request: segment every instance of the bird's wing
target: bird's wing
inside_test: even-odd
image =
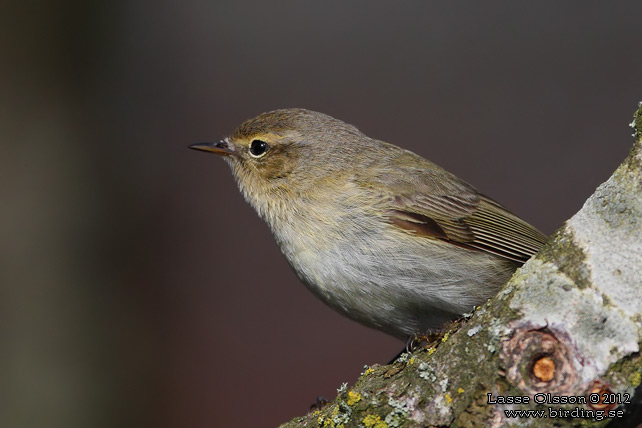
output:
[[[378,195],[386,208],[388,221],[396,227],[425,238],[442,240],[460,246],[487,252],[518,262],[523,263],[540,249],[546,240],[545,236],[533,227],[508,211],[495,201],[477,192],[473,187],[439,167],[413,153],[405,151],[397,156],[378,162],[377,168],[368,168],[369,173],[360,177],[360,184]]]

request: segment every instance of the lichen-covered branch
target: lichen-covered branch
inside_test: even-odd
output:
[[[335,400],[324,408],[295,419],[281,427],[361,427],[370,428],[452,426],[604,426],[608,425],[634,426],[632,410],[640,399],[635,393],[642,381],[642,358],[639,353],[642,334],[642,105],[632,125],[636,142],[630,154],[607,181],[600,186],[579,211],[555,233],[542,251],[519,269],[497,296],[476,311],[470,319],[459,323],[438,342],[401,357],[391,365],[367,367],[355,385],[341,390]]]

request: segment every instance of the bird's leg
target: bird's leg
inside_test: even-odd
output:
[[[396,361],[404,354],[413,352],[421,347],[430,343],[428,336],[425,334],[420,334],[418,333],[408,337],[405,347],[388,362],[387,365],[393,364]]]

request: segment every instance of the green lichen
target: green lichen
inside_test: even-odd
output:
[[[486,348],[489,353],[494,354],[497,350],[496,346],[494,344],[489,342],[489,343],[486,344]]]
[[[637,105],[639,106],[638,110],[634,113],[634,120],[628,125],[633,129],[633,133],[632,136],[636,138],[636,139],[641,137],[642,135],[642,102],[641,102]]]
[[[400,427],[403,423],[405,419],[400,415],[394,412],[392,412],[385,416],[385,423],[390,427]]]
[[[392,407],[394,412],[398,413],[405,417],[407,417],[409,413],[408,404],[404,401],[395,399],[391,396],[388,401],[388,405]]]
[[[338,427],[341,425],[347,424],[350,420],[353,411],[351,407],[345,402],[341,400],[336,407],[332,414],[333,418],[332,419],[333,423]]]
[[[613,364],[609,367],[606,378],[617,390],[620,387],[634,389],[640,386],[642,382],[642,355],[639,353],[633,353]],[[627,373],[625,377],[621,374]]]
[[[447,388],[448,390],[449,379],[447,378],[443,378],[439,383],[439,384],[441,388],[442,392],[446,392]]]
[[[437,378],[433,370],[428,363],[424,362],[423,362],[418,365],[418,374],[420,378],[433,382],[434,382],[438,379]]]
[[[478,333],[482,328],[482,326],[478,324],[475,327],[468,329],[467,334],[470,338],[471,337]]]
[[[554,233],[553,237],[550,241],[552,244],[545,245],[538,255],[538,259],[547,262],[553,262],[558,267],[559,271],[563,273],[581,289],[587,288],[591,286],[590,275],[590,271],[585,262],[586,258],[586,254],[574,241],[573,233],[564,226]],[[570,287],[566,287],[564,291],[570,291]]]
[[[400,427],[406,420],[409,414],[409,409],[407,403],[403,401],[394,399],[395,398],[390,397],[388,403],[389,406],[392,407],[392,411],[386,415],[385,419],[385,423],[390,427]]]
[[[395,362],[404,363],[408,362],[411,356],[411,354],[407,352],[404,352],[399,356]]]

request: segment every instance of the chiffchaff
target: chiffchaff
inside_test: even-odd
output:
[[[265,113],[243,123],[228,137],[218,142],[193,144],[191,148],[220,154],[229,165],[246,200],[269,225],[281,250],[299,277],[314,294],[343,315],[402,339],[435,329],[491,298],[518,267],[541,248],[545,240],[544,235],[462,180],[418,155],[393,145],[367,137],[353,126],[324,114],[302,109],[285,109]]]

